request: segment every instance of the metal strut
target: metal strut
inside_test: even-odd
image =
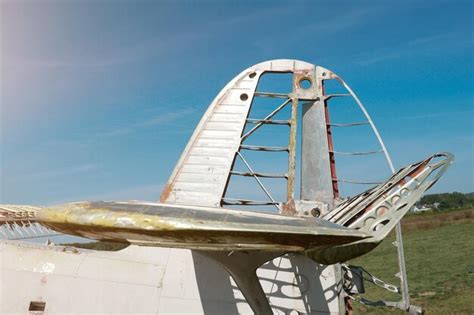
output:
[[[363,121],[365,122],[346,123],[329,123],[326,125],[337,127],[350,127],[355,126],[366,125],[370,123],[367,121]]]
[[[257,91],[253,94],[256,96],[264,97],[277,98],[290,98],[289,94],[280,93],[266,92],[259,92]]]
[[[260,180],[255,174],[255,173],[252,168],[240,152],[237,152],[237,154],[241,159],[251,173],[253,173],[253,177],[254,177],[258,184],[267,196],[272,202],[272,203],[279,211],[281,210],[279,204],[277,203],[269,192]]]
[[[332,180],[334,181],[346,183],[353,184],[370,185],[378,185],[382,183],[384,182],[377,182],[379,181],[374,182],[364,181],[359,181],[349,180],[334,178]]]
[[[280,105],[273,111],[264,118],[263,120],[268,120],[270,119],[283,109],[287,104],[291,102],[291,99],[288,99],[285,101]],[[252,134],[259,128],[263,125],[263,122],[259,122],[261,123],[257,123],[256,126],[255,126],[247,132],[241,137],[241,142],[243,142],[246,138]]]
[[[255,124],[265,124],[284,125],[290,125],[290,121],[288,120],[278,120],[260,119],[255,119],[249,118],[245,121],[248,123]]]
[[[380,153],[385,152],[382,150],[364,151],[362,152],[351,152],[335,151],[331,150],[328,152],[341,155],[368,155]]]
[[[256,173],[251,172],[247,172],[231,171],[230,174],[233,175],[248,177],[252,177],[254,176],[266,178],[283,178],[287,179],[289,175],[285,174],[271,173],[266,173],[254,172]]]
[[[410,301],[408,288],[408,284],[404,254],[402,232],[400,223],[397,223],[396,228],[397,251],[398,257],[400,280],[401,284],[402,300],[402,305],[404,310],[408,310],[410,307]],[[396,172],[392,160],[380,135],[376,127],[367,111],[357,96],[346,82],[342,78],[337,77],[338,80],[354,99],[366,118],[372,129],[381,147],[391,171],[393,174]]]

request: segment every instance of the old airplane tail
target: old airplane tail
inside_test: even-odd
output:
[[[270,314],[271,310],[256,274],[257,269],[266,262],[287,253],[301,253],[321,264],[340,263],[364,254],[376,247],[388,234],[427,189],[434,185],[454,159],[450,153],[439,153],[401,169],[384,183],[346,201],[321,218],[309,218],[275,214],[257,213],[209,207],[190,206],[140,202],[80,202],[44,208],[25,206],[1,206],[2,213],[9,213],[10,221],[14,218],[31,223],[40,224],[51,230],[98,240],[108,240],[128,244],[192,249],[217,262],[231,275],[255,313]]]
[[[80,202],[36,209],[35,220],[55,231],[100,240],[109,240],[147,246],[172,247],[223,252],[238,251],[303,252],[319,263],[330,264],[346,261],[364,254],[382,241],[428,188],[434,185],[452,162],[453,156],[448,153],[439,153],[401,169],[385,182],[366,191],[346,201],[321,218],[315,218],[243,211],[210,207],[190,206],[143,202]]]
[[[191,249],[219,263],[233,278],[253,311],[258,314],[270,314],[271,309],[257,277],[256,270],[267,261],[287,253],[304,255],[319,263],[332,264],[363,255],[374,248],[383,240],[427,189],[434,185],[454,158],[450,153],[435,154],[422,161],[401,169],[386,181],[346,201],[341,198],[340,183],[373,184],[340,178],[336,172],[336,155],[357,156],[383,154],[393,172],[392,161],[376,127],[360,100],[346,83],[333,72],[325,68],[301,61],[281,59],[263,62],[244,70],[226,85],[212,102],[196,128],[161,194],[160,202],[81,202],[35,209],[22,220],[2,219],[8,226],[33,223],[54,231],[100,240],[109,240],[139,245]],[[369,125],[381,149],[351,152],[337,151],[333,140],[333,128]],[[336,99],[352,99],[362,113],[365,120],[351,123],[333,123],[329,117],[329,103]],[[273,172],[260,171],[247,156],[251,154],[286,154],[285,169]],[[266,200],[256,200],[248,196],[233,197],[232,193],[244,193],[232,185],[234,178],[252,179]],[[290,80],[285,91],[274,89],[259,91],[262,77],[276,74],[290,75]],[[269,142],[273,136],[254,138],[264,127],[287,126],[287,141],[280,145],[259,142]],[[268,184],[267,179],[283,182],[285,192],[283,197],[275,192],[274,186]],[[260,116],[252,116],[257,101],[262,99],[274,101],[270,110],[267,103],[257,111]],[[1,213],[21,213],[27,206],[4,206]],[[338,82],[345,92],[326,92],[326,84]],[[260,213],[254,210],[258,206],[273,207],[278,214]],[[294,196],[300,181],[300,196]],[[298,140],[298,128],[301,124],[301,139]],[[250,211],[241,211],[243,207],[250,207]],[[335,268],[329,277],[335,278]],[[272,158],[262,157],[266,161]]]

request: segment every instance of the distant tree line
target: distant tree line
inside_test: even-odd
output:
[[[417,204],[418,207],[425,205],[430,206],[434,205],[435,203],[439,203],[437,209],[440,210],[457,209],[462,208],[466,208],[474,206],[474,192],[464,194],[459,192],[455,192],[451,193],[447,193],[431,194],[423,196]]]

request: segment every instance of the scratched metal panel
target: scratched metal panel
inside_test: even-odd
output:
[[[177,182],[189,183],[201,185],[207,185],[209,184],[216,185],[217,183],[213,181],[216,180],[222,176],[226,177],[226,174],[202,173],[185,173],[183,172],[179,174],[177,178]],[[200,183],[196,183],[200,180],[203,181]]]
[[[165,276],[167,262],[169,258],[169,249],[143,249],[132,246],[117,253],[113,252],[98,252],[59,246],[47,246],[0,241],[0,255],[1,259],[0,282],[0,314],[28,314],[29,301],[42,301],[46,303],[46,314],[110,314],[155,313],[158,306],[161,289],[161,284]]]
[[[235,141],[231,139],[205,139],[201,138],[196,141],[194,148],[195,147],[209,147],[220,148],[233,149],[234,145],[235,145]]]
[[[239,124],[239,120],[241,119],[242,115],[243,114],[234,114],[236,115],[228,114],[224,114],[215,112],[213,116],[209,119],[209,122],[224,122],[228,124]]]
[[[180,175],[187,174],[216,174],[226,175],[227,173],[225,169],[226,168],[212,167],[212,168],[207,165],[185,165],[181,170],[181,171]]]
[[[245,113],[247,112],[246,108],[239,107],[235,106],[219,106],[219,107],[215,109],[215,112],[220,114],[239,115],[241,120],[243,120],[245,117]]]
[[[231,150],[231,148],[227,148],[203,147],[195,147],[192,153],[196,156],[208,156],[225,157],[232,156],[236,153]]]
[[[117,252],[101,252],[78,249],[75,253],[65,251],[59,246],[30,245],[0,241],[0,257],[4,257],[0,277],[0,314],[26,314],[30,301],[40,299],[46,302],[46,314],[53,314],[158,314],[253,314],[237,286],[220,265],[204,256],[196,254],[188,250],[131,246]],[[330,287],[320,285],[314,277],[317,267],[314,262],[301,256],[292,256],[277,258],[257,270],[264,290],[271,302],[275,314],[289,313],[297,309],[303,315],[308,308],[314,312],[326,310],[327,306],[312,297],[333,292]],[[121,281],[113,281],[118,274]],[[300,284],[302,277],[308,281]]]

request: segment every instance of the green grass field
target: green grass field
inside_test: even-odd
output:
[[[402,222],[404,246],[411,300],[411,304],[423,307],[427,314],[474,314],[474,209],[467,209],[438,213],[432,213],[408,215]],[[393,275],[398,271],[396,255],[396,250],[392,243],[396,238],[393,233],[373,251],[366,255],[350,262],[351,264],[362,266],[376,277],[392,284],[399,285],[399,280]],[[365,297],[373,301],[382,299],[395,301],[400,300],[399,296],[367,283]],[[388,308],[370,307],[353,302],[354,314],[375,313],[382,314],[389,313],[401,314],[405,312]]]

